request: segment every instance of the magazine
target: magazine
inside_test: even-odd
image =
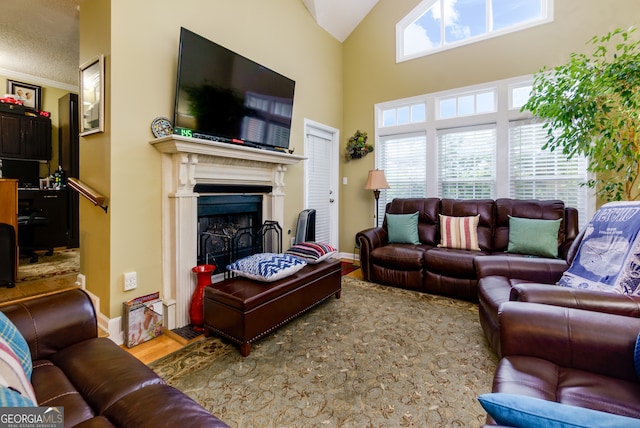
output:
[[[125,337],[125,346],[130,348],[159,336],[162,334],[163,314],[162,302],[159,298],[159,291],[148,295],[142,296],[123,303],[123,321]]]

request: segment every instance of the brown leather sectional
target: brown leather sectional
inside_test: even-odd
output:
[[[558,240],[558,263],[565,265],[569,248],[578,234],[578,213],[575,208],[567,207],[560,200],[522,200],[505,198],[494,200],[490,199],[462,200],[431,198],[395,199],[387,205],[386,212],[392,214],[411,214],[419,211],[418,234],[421,245],[405,244],[389,244],[386,222],[380,227],[368,229],[357,233],[356,240],[360,248],[360,258],[364,280],[409,289],[417,290],[472,301],[478,301],[476,258],[492,258],[498,256],[521,260],[525,263],[537,259],[518,254],[506,253],[509,241],[509,216],[537,219],[562,219]],[[458,217],[479,215],[478,240],[480,251],[440,248],[440,227],[439,214]]]
[[[569,267],[578,250],[582,236],[582,232],[575,240],[567,255],[567,260],[537,259],[522,260],[504,257],[478,258],[475,263],[478,277],[479,319],[487,340],[498,356],[503,355],[501,351],[499,309],[504,302],[515,301],[535,303],[581,309],[597,312],[640,318],[640,297],[636,296],[557,286],[557,282]]]
[[[228,426],[180,391],[168,385],[148,367],[109,339],[97,337],[97,317],[88,295],[79,289],[57,293],[0,308],[17,327],[28,343],[33,361],[32,383],[40,406],[64,407],[64,426],[105,427],[179,427],[183,428],[222,427]]]
[[[633,356],[636,339],[640,330],[640,318],[557,306],[524,302],[506,302],[501,307],[500,313],[502,358],[497,367],[493,383],[493,391],[527,396],[621,415],[640,419],[640,382],[636,373]]]

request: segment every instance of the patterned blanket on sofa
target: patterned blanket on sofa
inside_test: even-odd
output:
[[[597,211],[588,225],[573,263],[560,280],[557,285],[597,290],[627,294],[640,295],[640,202],[612,202],[604,205]]]

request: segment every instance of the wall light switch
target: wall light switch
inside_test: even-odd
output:
[[[346,185],[348,184],[348,178],[345,176],[342,181],[344,182],[341,184]]]

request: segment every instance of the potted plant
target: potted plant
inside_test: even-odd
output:
[[[346,146],[346,150],[345,157],[347,161],[352,159],[356,159],[364,157],[367,153],[373,152],[374,148],[373,145],[367,144],[367,132],[357,130],[349,139]]]
[[[531,96],[522,109],[531,111],[534,115],[548,121],[545,125],[548,139],[542,149],[559,150],[569,158],[578,155],[585,155],[589,160],[588,169],[595,177],[584,184],[595,189],[598,196],[605,200],[636,200],[640,195],[639,180],[640,164],[640,40],[632,38],[635,28],[627,30],[617,29],[601,37],[595,36],[587,43],[596,46],[591,55],[572,53],[569,63],[554,68],[551,72],[545,68],[535,74]]]

